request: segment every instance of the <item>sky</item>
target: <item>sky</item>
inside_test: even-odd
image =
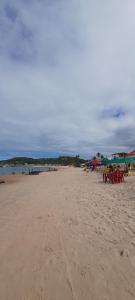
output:
[[[135,0],[129,0],[67,0],[0,0],[0,7],[0,158],[22,155],[43,156],[71,155],[78,154],[85,157],[89,157],[97,152],[108,154],[118,151],[129,151],[135,148]]]

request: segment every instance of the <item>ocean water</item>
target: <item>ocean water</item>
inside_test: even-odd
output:
[[[32,171],[36,171],[47,172],[50,168],[51,170],[51,167],[43,166],[38,167],[40,166],[8,166],[6,167],[0,167],[0,173],[1,177],[3,175],[9,175],[13,173],[18,174],[24,173],[27,174]]]

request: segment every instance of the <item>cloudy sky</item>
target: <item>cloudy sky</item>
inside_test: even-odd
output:
[[[38,155],[76,154],[76,153],[88,157],[95,152],[110,153],[116,151],[135,149],[135,0],[129,0],[37,0],[0,0],[0,153],[0,157],[38,153]]]

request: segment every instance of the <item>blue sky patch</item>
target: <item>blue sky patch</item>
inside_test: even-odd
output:
[[[106,109],[102,112],[101,117],[104,118],[114,118],[118,119],[123,117],[127,114],[126,113],[123,109],[119,108],[109,108],[111,109]]]
[[[17,10],[12,6],[8,4],[6,5],[5,6],[5,13],[8,18],[13,22],[16,20],[17,16]]]

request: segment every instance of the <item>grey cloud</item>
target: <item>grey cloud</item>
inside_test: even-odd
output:
[[[115,131],[113,139],[116,145],[120,146],[125,147],[135,148],[135,124],[134,127],[126,127],[118,129]]]
[[[134,81],[135,74],[134,55],[135,41],[134,37],[135,27],[135,1],[106,1],[79,1],[75,0],[51,1],[24,1],[11,0],[9,5],[7,0],[1,0],[0,9],[0,67],[0,101],[1,107],[0,126],[1,130],[0,143],[1,148],[43,150],[63,151],[71,153],[75,152],[86,155],[97,152],[109,153],[117,148],[123,149],[134,146],[135,103],[134,98],[135,94]],[[106,116],[102,113],[106,111]]]

